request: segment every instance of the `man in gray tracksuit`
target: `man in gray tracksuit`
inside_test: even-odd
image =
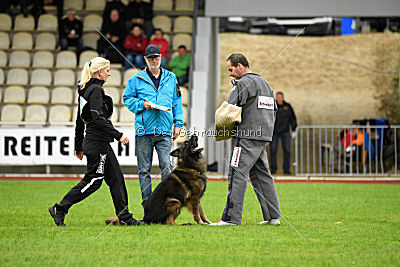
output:
[[[227,198],[226,206],[221,221],[212,225],[234,225],[241,224],[244,200],[248,179],[250,178],[262,209],[264,221],[258,224],[280,225],[279,217],[281,216],[278,199],[273,179],[268,168],[268,161],[266,147],[272,140],[275,119],[275,115],[277,108],[273,92],[268,83],[261,77],[257,74],[251,72],[247,58],[240,54],[232,54],[227,60],[227,66],[230,76],[238,80],[234,86],[229,96],[228,103],[242,107],[242,122],[240,122],[232,133],[234,146],[231,159],[228,181],[229,183],[229,192]]]

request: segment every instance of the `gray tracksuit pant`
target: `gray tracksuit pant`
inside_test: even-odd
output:
[[[262,209],[264,221],[281,217],[279,203],[273,179],[268,168],[268,161],[266,149],[269,142],[238,138],[233,138],[234,147],[231,158],[229,175],[228,179],[229,185],[229,191],[225,209],[223,213],[222,220],[228,222],[240,225],[242,218],[243,207],[248,178],[250,178]]]

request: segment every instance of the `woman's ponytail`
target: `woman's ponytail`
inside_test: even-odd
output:
[[[100,57],[96,57],[94,58],[88,62],[86,62],[81,73],[80,85],[82,90],[85,87],[87,82],[92,78],[93,74],[97,72],[101,69],[105,69],[108,66],[110,66],[110,61],[104,58]]]

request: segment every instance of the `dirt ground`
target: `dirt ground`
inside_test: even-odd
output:
[[[284,92],[286,101],[292,104],[300,125],[327,125],[350,124],[353,119],[361,119],[369,117],[383,117],[384,113],[380,106],[379,95],[384,93],[393,85],[393,75],[400,58],[400,35],[388,33],[376,33],[347,36],[306,37],[298,37],[287,49],[282,52],[269,67],[262,72],[261,76],[267,80],[275,92],[280,91]],[[257,35],[228,33],[223,33],[219,35],[220,49],[221,85],[219,97],[219,104],[226,100],[232,86],[226,68],[226,58],[233,53],[242,53],[248,58],[252,71],[257,73],[273,58],[275,54],[294,37],[288,36]],[[390,71],[389,73],[376,72],[368,67]]]

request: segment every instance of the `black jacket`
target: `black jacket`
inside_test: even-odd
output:
[[[153,11],[151,5],[151,4],[144,2],[137,3],[133,1],[128,4],[128,5],[125,11],[125,17],[127,20],[131,20],[133,18],[140,18],[146,20],[151,20],[153,17]]]
[[[61,39],[62,38],[67,38],[68,34],[73,30],[75,30],[76,36],[77,34],[78,38],[82,37],[82,35],[83,25],[81,21],[77,19],[75,19],[72,21],[71,21],[67,18],[66,18],[62,20],[59,29]]]
[[[278,109],[276,113],[276,118],[274,130],[274,134],[278,134],[289,131],[289,125],[293,132],[295,130],[297,126],[297,122],[295,114],[293,109],[290,104],[284,101],[282,105],[277,105]]]
[[[85,138],[98,141],[111,142],[115,139],[119,141],[123,134],[115,129],[111,121],[111,117],[113,112],[113,102],[111,97],[106,95],[102,86],[104,81],[95,78],[91,78],[83,89],[78,86],[79,99],[78,110],[75,129],[75,151],[83,151],[82,147],[83,139]],[[86,134],[84,138],[85,123],[86,125]]]
[[[121,19],[114,23],[111,22],[110,19],[107,19],[103,21],[103,23],[101,31],[104,34],[102,35],[110,34],[111,36],[115,36],[119,37],[119,40],[115,43],[114,44],[122,47],[125,37],[126,33],[125,30],[125,26]],[[104,37],[100,37],[102,40],[108,43],[107,41],[102,38]]]

